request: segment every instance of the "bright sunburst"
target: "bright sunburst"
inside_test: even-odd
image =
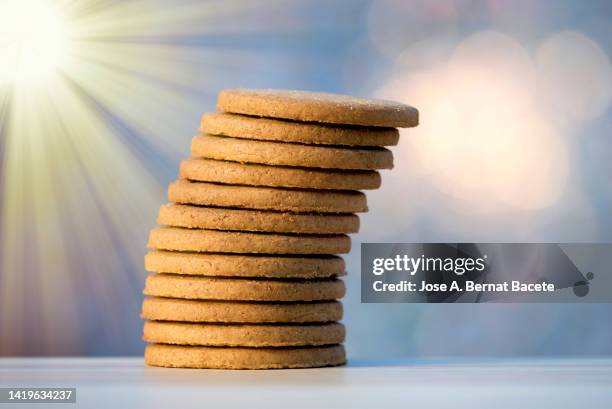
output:
[[[0,82],[15,81],[25,85],[33,85],[43,80],[65,61],[68,51],[70,36],[70,27],[57,5],[41,0],[5,0],[0,5],[0,62]]]
[[[237,12],[265,6],[269,2],[183,1],[143,0],[0,0],[0,355],[31,353],[80,354],[103,345],[106,349],[137,352],[140,327],[138,315],[144,272],[142,264],[147,232],[154,223],[158,205],[164,200],[166,184],[175,176],[179,158],[186,156],[201,113],[213,107],[202,104],[217,91],[210,81],[242,67],[250,52],[205,46],[197,43],[209,35],[250,33],[273,28],[233,24]]]

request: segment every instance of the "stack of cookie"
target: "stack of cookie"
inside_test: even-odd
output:
[[[153,366],[247,369],[315,367],[343,364],[345,328],[338,322],[342,317],[342,305],[337,301],[344,296],[345,288],[339,277],[345,274],[345,263],[338,254],[349,252],[351,244],[347,234],[357,233],[359,226],[358,212],[367,211],[366,198],[360,190],[379,188],[381,180],[377,169],[390,169],[393,164],[392,153],[383,147],[398,143],[398,126],[412,127],[418,123],[418,113],[414,108],[398,103],[310,92],[261,90],[225,90],[220,93],[218,103],[219,113],[204,114],[201,126],[202,134],[193,139],[190,158],[181,163],[179,180],[169,186],[169,204],[160,207],[158,222],[162,226],[151,231],[145,265],[152,274],[147,278],[142,316],[145,320],[144,340],[153,344],[146,347],[145,361]]]

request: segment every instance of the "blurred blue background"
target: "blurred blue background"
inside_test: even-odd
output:
[[[179,161],[189,155],[190,141],[204,112],[214,110],[217,91],[229,87],[306,89],[394,99],[420,108],[421,127],[402,131],[401,143],[394,149],[396,169],[383,172],[383,188],[368,193],[370,212],[362,217],[362,231],[353,237],[353,250],[348,256],[348,294],[344,301],[350,358],[387,358],[459,355],[608,355],[612,353],[612,306],[608,304],[365,305],[360,303],[359,254],[360,242],[612,242],[611,130],[612,68],[612,4],[608,1],[451,1],[282,1],[90,0],[79,2],[49,0],[69,29],[69,51],[44,80],[5,81],[0,87],[0,355],[138,355],[142,353],[140,309],[145,273],[142,264],[148,232],[165,197],[166,184],[176,179]],[[2,52],[0,66],[9,63],[10,54]]]

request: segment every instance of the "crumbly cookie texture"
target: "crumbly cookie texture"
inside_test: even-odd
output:
[[[312,168],[358,170],[393,169],[393,156],[391,151],[383,147],[360,148],[354,148],[300,144],[243,139],[205,134],[192,138],[191,152],[194,157],[201,157],[211,159],[279,166],[288,166]]]
[[[154,274],[148,276],[146,280],[144,294],[150,296],[207,300],[300,302],[305,301],[326,301],[339,299],[344,296],[346,289],[343,281],[335,279],[292,281],[281,280],[237,279],[194,276],[187,276],[172,274]]]
[[[369,126],[396,127],[413,127],[418,125],[418,111],[413,107],[393,101],[360,98],[351,96],[317,92],[290,90],[256,89],[226,89],[219,93],[217,107],[220,111],[262,117],[278,118],[301,121]]]
[[[185,180],[180,180],[170,184],[168,191],[168,201],[184,204],[190,204],[225,207],[298,212],[335,213],[356,213],[368,211],[365,195],[358,191],[331,191],[276,188],[232,185],[226,185],[203,182],[193,182]]]
[[[143,338],[144,342],[183,345],[250,347],[282,347],[315,346],[339,344],[344,341],[345,335],[344,325],[337,323],[313,324],[213,324],[149,321],[144,324]]]
[[[200,131],[204,133],[249,139],[265,140],[311,144],[359,146],[393,146],[397,144],[399,139],[399,133],[397,129],[389,127],[364,127],[333,125],[291,121],[216,112],[204,114],[201,121]]]
[[[153,249],[218,253],[252,253],[275,254],[341,254],[350,252],[351,242],[347,235],[303,235],[268,233],[235,232],[214,230],[176,228],[171,227],[162,227],[151,230],[149,237],[148,246]]]
[[[146,297],[143,303],[141,315],[143,319],[152,320],[186,322],[229,323],[320,323],[338,321],[343,318],[343,305],[337,301],[307,302],[303,303],[294,302],[288,303],[253,302],[216,301],[208,300],[194,300],[158,297]]]
[[[359,228],[359,217],[353,214],[300,214],[296,213],[224,208],[173,204],[167,204],[160,207],[157,220],[158,224],[167,226],[218,230],[293,233],[331,234],[356,233]]]
[[[243,163],[202,158],[191,158],[180,163],[180,178],[196,181],[241,185],[298,188],[348,190],[377,189],[381,184],[381,178],[379,172],[372,170],[336,170],[265,165],[261,164]]]
[[[253,348],[235,347],[231,348],[217,347],[205,347],[153,344],[147,346],[145,350],[145,362],[152,366],[192,368],[243,369],[270,369],[318,367],[342,365],[346,363],[345,349],[342,345],[318,347],[283,348]]]
[[[243,254],[220,254],[151,250],[145,257],[145,269],[149,272],[228,277],[256,277],[279,278],[325,278],[345,275],[345,263],[341,257],[328,255],[314,256],[275,255]]]

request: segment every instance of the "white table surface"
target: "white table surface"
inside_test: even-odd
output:
[[[99,407],[104,408],[268,408],[413,408],[418,409],[435,408],[556,408],[612,408],[612,359],[513,359],[407,360],[394,363],[353,361],[348,367],[298,370],[245,371],[170,369],[145,367],[141,358],[0,358],[0,387],[77,387],[77,404],[51,404],[51,408]],[[49,407],[49,404],[0,404],[0,409],[7,407]]]

